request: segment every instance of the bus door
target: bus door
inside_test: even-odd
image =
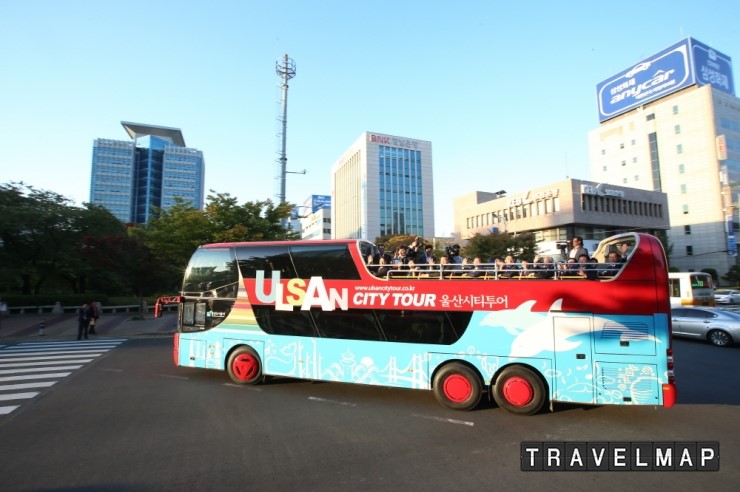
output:
[[[553,380],[553,391],[554,399],[561,401],[570,401],[578,403],[594,403],[594,389],[592,343],[592,316],[577,315],[579,316],[553,316],[554,356],[555,374]]]
[[[189,336],[190,333],[198,333],[206,330],[207,325],[208,299],[192,298],[188,298],[183,301],[181,317],[179,321],[180,325],[178,328],[179,333],[179,352],[178,356],[180,365],[195,367],[203,367],[205,362],[206,354],[206,340],[199,336]]]

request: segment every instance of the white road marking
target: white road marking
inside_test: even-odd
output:
[[[354,403],[338,401],[325,399],[317,397],[308,397],[309,400],[325,403],[335,404],[343,406],[354,407],[358,405]]]
[[[458,425],[465,425],[471,427],[475,425],[474,422],[445,418],[434,416],[429,416],[417,414],[412,414],[413,417],[415,417],[434,420],[446,423],[450,423]]]

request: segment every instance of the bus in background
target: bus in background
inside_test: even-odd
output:
[[[520,415],[536,414],[551,401],[600,405],[674,405],[675,399],[666,259],[661,243],[652,235],[633,233],[609,237],[599,245],[594,256],[603,263],[608,253],[627,243],[631,252],[618,271],[594,280],[568,280],[558,275],[508,277],[496,275],[468,275],[464,269],[428,271],[413,277],[375,277],[364,260],[377,250],[372,243],[362,240],[219,243],[200,246],[189,261],[180,295],[158,300],[154,313],[160,313],[162,303],[178,303],[178,329],[174,339],[173,361],[179,366],[225,371],[237,384],[257,384],[269,376],[430,390],[442,405],[456,410],[472,410],[484,396],[492,398],[500,408]]]
[[[715,301],[712,278],[710,274],[703,272],[669,272],[668,276],[669,278],[670,300],[672,306],[715,306]]]

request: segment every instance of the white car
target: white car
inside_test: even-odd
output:
[[[715,302],[719,304],[731,304],[740,303],[740,291],[736,290],[728,289],[723,289],[717,290],[714,293]]]

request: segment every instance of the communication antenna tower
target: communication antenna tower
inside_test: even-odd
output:
[[[278,204],[286,201],[286,183],[287,165],[286,146],[287,114],[288,86],[288,81],[293,78],[296,74],[295,62],[285,54],[284,57],[276,62],[276,73],[281,79],[281,98],[278,116],[278,148],[277,152],[279,156],[276,162],[276,199]],[[295,174],[306,174],[305,170],[298,172],[292,172]]]

